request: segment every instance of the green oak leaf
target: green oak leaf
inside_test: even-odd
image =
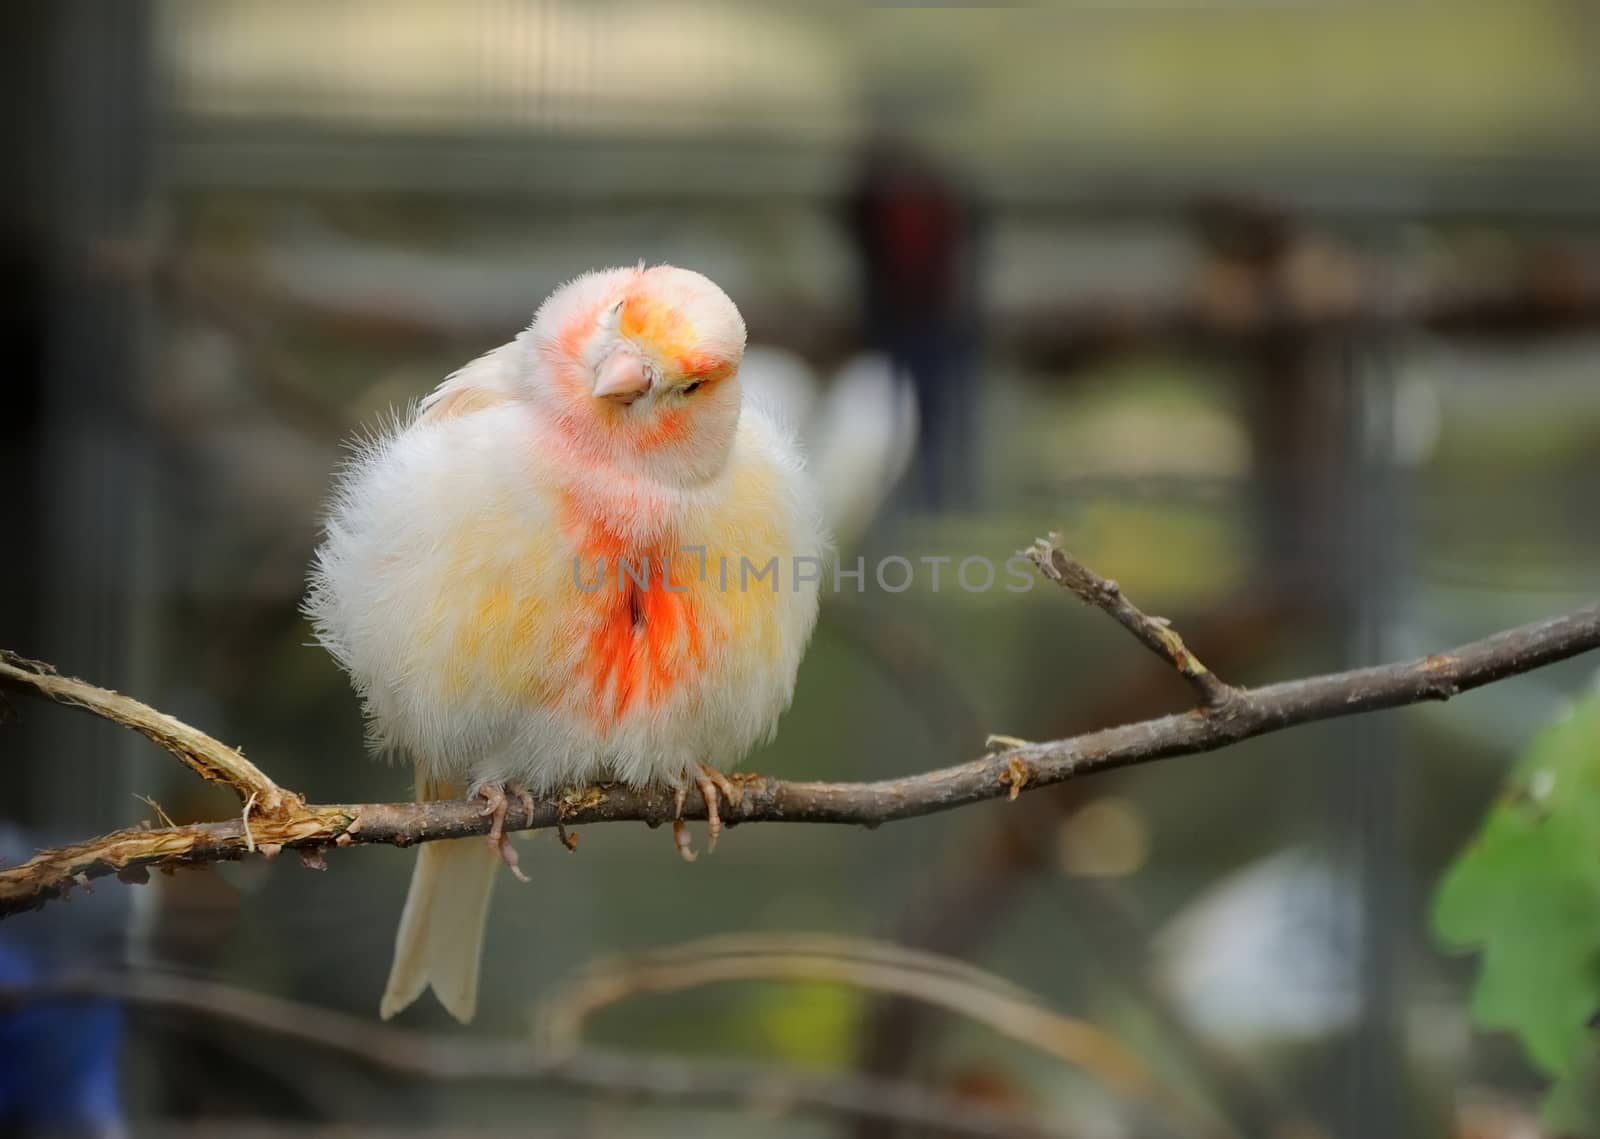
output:
[[[1433,923],[1437,937],[1449,947],[1478,949],[1481,959],[1471,1003],[1473,1018],[1482,1029],[1511,1031],[1518,1037],[1531,1061],[1557,1082],[1546,1105],[1546,1120],[1568,1129],[1600,1126],[1600,1117],[1577,1109],[1589,1097],[1580,1090],[1592,1079],[1599,1034],[1589,1023],[1600,1008],[1600,696],[1597,692],[1540,733],[1530,745],[1475,838],[1447,872],[1434,898]]]

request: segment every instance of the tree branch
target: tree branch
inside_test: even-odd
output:
[[[724,822],[846,823],[868,826],[938,812],[1110,769],[1216,750],[1247,738],[1319,720],[1437,700],[1600,647],[1600,605],[1506,631],[1418,660],[1359,669],[1251,689],[1231,688],[1209,675],[1171,629],[1137,609],[1048,541],[1034,549],[1071,589],[1074,581],[1099,605],[1175,666],[1209,702],[1195,710],[1049,742],[1026,744],[941,770],[869,783],[790,782],[749,774],[732,777],[742,795],[722,808]],[[247,796],[247,809],[238,820],[170,827],[125,829],[80,844],[44,851],[23,865],[0,871],[0,917],[37,906],[95,878],[114,874],[126,881],[143,881],[152,865],[162,870],[296,848],[308,864],[321,868],[321,849],[358,843],[411,844],[487,833],[491,824],[476,801],[311,805],[274,783],[231,748],[146,706],[7,654],[0,662],[0,682],[89,710],[135,728],[170,749],[194,770]],[[505,829],[522,830],[635,820],[655,826],[674,817],[673,795],[669,789],[597,784],[506,810]],[[692,791],[683,817],[705,818],[705,802]]]
[[[163,747],[207,781],[227,786],[238,794],[241,801],[268,815],[278,815],[291,805],[303,805],[303,798],[283,789],[240,753],[197,729],[136,700],[73,678],[60,676],[53,667],[0,648],[0,687],[33,693],[70,707],[77,707],[137,731]]]
[[[755,1064],[648,1057],[592,1048],[543,1052],[524,1039],[489,1039],[392,1027],[329,1009],[202,980],[168,975],[111,973],[84,975],[17,989],[0,989],[0,1004],[71,999],[108,999],[178,1010],[351,1056],[377,1069],[405,1077],[442,1080],[534,1083],[620,1099],[740,1107],[765,1113],[790,1112],[895,1121],[946,1134],[988,1139],[1047,1139],[1062,1133],[1004,1112],[910,1084],[839,1073],[816,1073]]]
[[[1163,1049],[1184,1068],[1226,1129],[1241,1135],[1315,1134],[1302,1105],[1248,1065],[1239,1064],[1193,1027],[1150,973],[1148,952],[1153,933],[1127,897],[1125,883],[1099,878],[1057,879],[1053,895],[1092,943],[1094,964],[1112,984],[1125,991],[1163,1039]],[[984,812],[984,823],[936,870],[929,886],[908,899],[892,940],[948,958],[972,960],[986,938],[1004,926],[1004,913],[1057,858],[1057,827],[1109,788],[1098,781],[1070,781],[1023,798],[1011,810]],[[1187,641],[1208,646],[1207,664],[1224,676],[1246,662],[1262,659],[1292,636],[1303,621],[1310,593],[1293,587],[1292,575],[1245,580],[1228,595],[1212,598],[1180,621]],[[934,1038],[927,1006],[895,998],[873,1002],[862,1031],[861,1070],[884,1079],[913,1072]],[[1135,670],[1096,698],[1060,706],[1049,729],[1054,737],[1108,723],[1123,723],[1148,716],[1171,685],[1165,669]],[[854,1139],[879,1139],[884,1130],[864,1123],[854,1130]],[[1131,663],[1157,663],[1154,654]]]
[[[669,947],[592,962],[541,1002],[539,1025],[543,1036],[557,1051],[577,1049],[584,1025],[601,1009],[643,993],[657,994],[744,980],[834,982],[865,991],[893,992],[973,1021],[1032,1050],[1088,1073],[1102,1086],[1124,1098],[1174,1108],[1178,1101],[1161,1087],[1151,1070],[1120,1041],[1088,1022],[1057,1013],[1032,994],[964,962],[861,938],[783,933],[716,935]]]
[[[1238,692],[1222,681],[1195,657],[1166,619],[1147,615],[1126,598],[1117,582],[1101,577],[1069,555],[1060,545],[1060,535],[1053,533],[1048,538],[1038,539],[1024,552],[1046,577],[1067,589],[1084,602],[1100,608],[1136,637],[1144,645],[1174,667],[1195,692],[1203,706],[1212,708],[1228,703]]]

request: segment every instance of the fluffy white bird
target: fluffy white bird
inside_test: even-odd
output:
[[[489,840],[434,841],[420,849],[380,1015],[396,1015],[431,984],[442,1004],[463,1023],[474,1015],[481,943],[498,857],[516,870],[516,855],[501,832],[507,792],[542,794],[603,778],[675,788],[680,799],[693,781],[709,803],[708,847],[716,842],[718,796],[738,794],[721,772],[770,735],[791,698],[800,659],[815,623],[825,539],[815,490],[793,440],[743,400],[738,374],[746,333],[736,306],[710,280],[689,270],[661,266],[591,273],[555,291],[523,334],[453,374],[405,420],[364,444],[339,480],[312,571],[307,608],[320,639],[349,673],[364,702],[374,743],[416,763],[419,799],[482,794],[496,821]],[[680,823],[675,829],[680,851],[692,858]]]

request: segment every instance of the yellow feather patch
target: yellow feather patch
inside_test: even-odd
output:
[[[742,468],[736,475],[730,507],[722,527],[713,535],[706,535],[707,569],[704,589],[714,594],[736,642],[754,643],[767,662],[778,662],[781,648],[776,613],[780,591],[793,590],[793,559],[778,523],[776,472],[763,465]],[[776,574],[765,572],[776,558]]]
[[[545,617],[550,607],[540,593],[539,552],[530,546],[510,562],[486,557],[494,538],[490,536],[481,549],[469,544],[455,556],[449,590],[436,599],[431,617],[451,626],[443,670],[444,690],[454,697],[485,684],[503,696],[546,705],[562,688],[551,660],[554,631]]]
[[[689,371],[687,365],[698,355],[696,329],[678,310],[661,302],[647,293],[634,292],[628,298],[619,317],[619,329],[624,335],[649,349],[665,364],[681,375]]]

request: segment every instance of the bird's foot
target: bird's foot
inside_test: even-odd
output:
[[[725,799],[730,805],[738,806],[742,798],[740,791],[722,772],[705,765],[698,765],[695,780],[707,806],[707,854],[713,852],[723,827],[720,811],[721,800]]]
[[[519,869],[519,856],[504,828],[508,804],[508,793],[516,798],[527,814],[532,814],[534,803],[533,796],[526,789],[504,784],[486,784],[478,789],[477,795],[485,800],[485,806],[480,814],[492,817],[491,829],[486,836],[486,840],[517,879],[525,884],[531,880]]]
[[[713,852],[723,828],[720,807],[723,799],[734,805],[738,805],[743,795],[724,773],[703,764],[697,764],[672,783],[674,794],[673,838],[675,847],[683,860],[693,862],[698,856],[692,847],[687,825],[682,818],[687,796],[688,783],[691,778],[703,797],[707,810],[707,854]]]
[[[693,849],[688,827],[682,817],[687,795],[687,784],[683,782],[673,784],[674,798],[674,817],[672,827],[672,835],[675,848],[682,859],[686,862],[694,862],[698,856]]]

